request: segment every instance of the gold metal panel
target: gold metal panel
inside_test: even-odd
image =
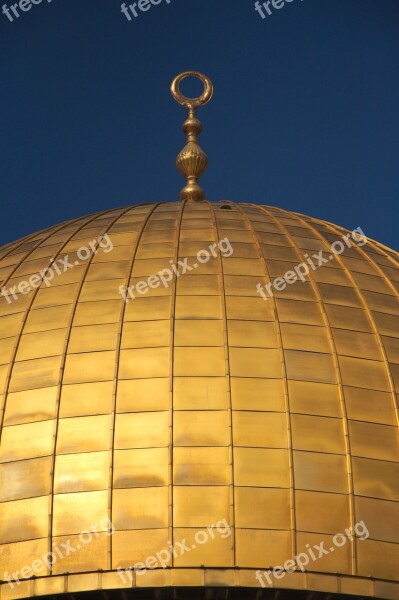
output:
[[[177,291],[177,297],[188,295],[189,296],[203,296],[220,295],[220,279],[218,275],[206,275],[190,274],[190,277],[182,277],[178,279],[176,287]]]
[[[325,307],[328,317],[330,325],[333,327],[366,332],[372,332],[370,320],[368,319],[366,311],[356,308],[349,307],[330,304],[326,304]]]
[[[331,346],[327,336],[326,328],[322,327],[286,323],[282,323],[281,326],[282,342],[285,349],[290,350],[299,350],[316,352],[329,353],[331,352]]]
[[[227,486],[175,486],[173,492],[173,521],[174,527],[205,527],[214,525],[219,521],[225,519],[228,524],[230,521],[230,488]]]
[[[292,558],[291,535],[291,531],[280,531],[253,529],[236,529],[236,557],[237,565],[242,568],[256,566],[260,568],[267,568],[273,565],[282,565],[286,561]]]
[[[100,282],[92,281],[83,283],[79,298],[79,302],[83,303],[88,302],[110,300],[119,300],[120,296],[119,289],[121,285],[125,285],[125,280],[122,278],[118,279],[112,279]]]
[[[288,381],[289,400],[291,411],[295,413],[311,414],[334,417],[340,417],[342,413],[340,402],[339,388],[335,385],[314,382],[296,381]]]
[[[170,347],[162,347],[160,348],[149,348],[122,350],[120,353],[119,370],[119,377],[122,379],[167,377],[170,373]]]
[[[224,283],[224,288],[226,296],[255,297],[253,298],[259,299],[259,295],[256,286],[259,282],[259,276],[235,275],[224,275],[223,279]]]
[[[140,448],[160,447],[169,445],[169,414],[166,410],[165,412],[141,413],[116,415],[115,434],[115,449]]]
[[[313,567],[319,572],[351,574],[351,542],[348,540],[345,545],[339,547],[333,543],[333,535],[317,533],[303,533],[299,532],[297,535],[297,552],[308,552],[308,544],[312,547],[316,544],[324,543],[324,548],[330,551],[319,558],[316,550],[316,561],[311,560],[307,568],[309,570]],[[334,547],[334,552],[329,550]]]
[[[66,304],[61,306],[56,306],[48,308],[33,310],[35,309],[30,310],[27,319],[24,329],[24,333],[31,333],[67,327],[69,322],[72,310],[72,304]]]
[[[31,458],[42,457],[50,455],[53,447],[54,421],[50,420],[34,423],[24,424],[3,428],[0,452],[0,462],[7,462]]]
[[[364,359],[338,356],[343,384],[354,387],[363,387],[383,391],[390,391],[390,386],[387,375],[385,364],[382,362],[373,361]]]
[[[235,492],[235,523],[237,528],[260,529],[272,529],[289,530],[291,526],[290,497],[289,489],[274,489],[247,487],[236,487]]]
[[[292,415],[291,419],[293,448],[300,450],[309,450],[329,453],[344,454],[346,449],[345,446],[343,423],[341,419],[331,418],[309,415]]]
[[[116,346],[118,330],[118,323],[90,326],[73,327],[71,331],[68,346],[68,353],[77,353],[92,352],[104,350],[113,350]]]
[[[136,298],[127,304],[124,317],[125,321],[149,321],[166,319],[170,319],[171,309],[171,304],[170,289],[167,290],[169,296],[159,297]]]
[[[152,448],[125,450],[116,450],[114,456],[114,473],[113,488],[136,488],[141,487],[145,488],[157,486],[164,486],[168,484],[169,476],[169,449],[166,447],[162,448]]]
[[[50,493],[51,485],[51,457],[42,458],[5,463],[0,465],[0,502],[3,502],[38,496],[45,496]]]
[[[399,364],[399,338],[395,337],[385,337],[385,336],[381,338],[388,360],[393,363]]]
[[[389,336],[396,337],[399,330],[399,317],[395,315],[388,314],[376,312],[373,311],[373,317],[380,333]]]
[[[110,544],[110,536],[106,533],[94,534],[90,543],[81,543],[80,536],[70,535],[53,537],[53,552],[56,553],[56,548],[64,548],[63,543],[75,549],[68,556],[64,556],[62,560],[57,560],[54,565],[54,574],[80,572],[85,572],[96,571],[109,568],[108,561],[108,548]],[[92,512],[93,518],[89,526],[81,529],[90,531],[90,527],[99,523],[96,519],[95,511]],[[83,584],[87,575],[84,575],[80,577]],[[98,573],[96,573],[95,578],[98,582]],[[93,589],[92,582],[89,588]],[[83,513],[86,511],[82,508]]]
[[[21,337],[16,357],[16,361],[21,361],[59,355],[63,353],[66,341],[66,329],[57,329],[59,330],[54,330],[23,335]]]
[[[344,387],[344,392],[348,418],[358,421],[366,421],[376,423],[380,423],[388,425],[396,425],[396,417],[392,399],[392,394],[373,390],[349,387]]]
[[[280,322],[293,323],[300,323],[304,324],[324,326],[324,323],[320,307],[316,302],[307,302],[299,300],[288,300],[281,298],[276,298],[276,304]]]
[[[0,365],[7,365],[11,360],[15,346],[17,341],[17,337],[10,337],[2,340],[0,346]]]
[[[59,383],[60,375],[60,371],[62,356],[56,356],[54,357],[31,360],[15,363],[11,378],[9,390],[12,392],[45,387],[50,387]]]
[[[230,481],[230,468],[229,449],[226,447],[175,447],[173,451],[173,481],[174,485],[228,485]]]
[[[168,410],[170,406],[170,379],[166,377],[164,378],[140,379],[133,380],[119,381],[117,391],[117,412],[156,411]]]
[[[175,322],[174,341],[175,346],[224,346],[223,324],[223,320],[178,320]]]
[[[146,278],[150,276],[154,275],[161,271],[165,269],[170,269],[171,266],[168,258],[164,257],[164,258],[149,259],[139,260],[136,259],[134,262],[131,274],[132,277]]]
[[[377,499],[369,498],[355,497],[355,507],[357,520],[365,523],[370,534],[371,539],[397,543],[399,535],[399,503]]]
[[[218,567],[222,565],[226,567],[233,566],[232,534],[230,530],[225,527],[220,527],[219,531],[215,527],[210,530],[205,530],[208,534],[206,543],[201,543],[204,538],[203,529],[191,528],[183,528],[175,527],[173,533],[173,542],[177,548],[179,543],[184,539],[189,550],[184,553],[177,556],[174,560],[174,564],[177,568],[182,567],[200,567],[206,564],[208,567]],[[216,521],[211,524],[215,525],[220,520],[216,517]],[[200,545],[197,540],[201,541]]]
[[[142,322],[134,321],[124,323],[122,334],[122,340],[121,347],[125,349],[128,348],[153,348],[170,345],[170,320],[158,320],[156,321],[146,321]]]
[[[2,503],[0,517],[0,544],[4,544],[45,537],[48,532],[48,517],[50,505],[50,496],[44,496],[42,497],[25,499]]]
[[[177,376],[223,376],[226,372],[226,366],[225,349],[222,347],[175,347],[174,352],[174,374]]]
[[[276,349],[242,348],[230,348],[230,367],[231,375],[239,377],[272,378],[278,378],[282,376],[282,368],[280,351]]]
[[[132,252],[132,245],[117,246],[113,243],[113,239],[110,235],[110,238],[113,244],[112,252],[103,252],[101,249],[93,256],[92,263],[93,266],[99,263],[104,263],[108,262],[113,263],[118,262],[122,266],[122,261],[127,261],[131,258]],[[116,270],[118,267],[116,264],[115,266]]]
[[[40,557],[44,555],[48,552],[48,537],[42,539],[38,539],[7,544],[0,546],[0,563],[2,567],[2,571],[7,572],[11,574],[20,571],[21,567],[31,565],[32,563],[32,557]],[[48,575],[48,566],[45,564],[38,575],[40,574],[41,576]],[[3,597],[4,588],[1,591]],[[13,597],[16,590],[13,590]]]
[[[173,377],[173,401],[175,410],[205,410],[210,409],[219,410],[228,408],[229,402],[227,391],[227,383],[225,377]]]
[[[333,493],[327,493],[296,490],[295,495],[296,527],[300,531],[305,532],[328,533],[334,535],[339,532],[344,532],[346,528],[350,527],[350,501],[348,495]],[[359,521],[359,517],[357,513],[357,521]]]
[[[107,323],[114,323],[118,321],[120,316],[122,299],[118,300],[97,301],[91,302],[82,302],[78,303],[74,317],[73,326],[92,325]]]
[[[243,448],[234,448],[234,477],[235,485],[240,486],[269,487],[277,487],[286,488],[290,486],[289,465],[289,456],[287,450],[279,449]]]
[[[275,323],[271,322],[257,321],[229,320],[227,324],[228,326],[228,337],[230,346],[245,347],[276,348],[279,346]]]
[[[116,355],[115,351],[105,351],[103,352],[94,352],[75,354],[67,354],[63,380],[64,384],[72,384],[111,380],[115,372],[115,367]]]
[[[278,412],[285,411],[284,385],[282,379],[268,379],[242,378],[232,377],[230,381],[231,387],[231,392],[232,406],[234,410],[274,411]]]
[[[107,522],[108,512],[108,490],[104,491],[97,491],[62,494],[54,494],[53,519],[53,536],[60,536],[80,533],[86,531],[92,531],[93,525],[98,525]],[[90,507],[89,512],[86,507]]]
[[[368,291],[364,291],[363,294],[369,306],[372,310],[389,313],[395,315],[399,315],[399,301],[396,295],[381,294],[373,292]]]
[[[226,275],[238,275],[255,276],[262,277],[264,274],[264,266],[263,261],[256,258],[251,259],[243,258],[237,258],[235,255],[229,258],[222,258],[223,270]]]
[[[216,296],[190,296],[176,296],[176,302],[175,313],[176,319],[222,319],[222,308],[220,298]]]
[[[244,411],[233,411],[233,444],[237,447],[243,446],[250,447],[260,447],[279,448],[287,446],[287,424],[286,415],[283,413]]]
[[[8,394],[7,400],[5,408],[4,425],[15,425],[25,423],[31,423],[37,421],[43,421],[55,418],[56,414],[58,387],[50,387],[11,393]]]
[[[110,457],[109,452],[90,452],[81,454],[59,455],[56,457],[54,479],[54,493],[59,494],[71,492],[93,491],[98,490],[107,489],[109,481],[109,475]]]
[[[333,360],[332,354],[326,354],[288,350],[284,350],[288,379],[310,381],[324,383],[336,383],[337,379],[336,370]]]
[[[353,457],[354,493],[359,495],[390,500],[394,500],[399,501],[399,463]]]
[[[274,315],[273,304],[270,302],[266,302],[261,298],[226,296],[226,311],[228,319],[269,321],[274,321]]]
[[[153,529],[130,531],[116,531],[111,538],[112,548],[112,569],[133,567],[137,562],[145,562],[149,556],[153,556],[164,548],[169,549],[169,531],[166,527],[165,529]],[[165,561],[166,564],[170,564],[170,561]]]
[[[56,287],[43,287],[39,289],[34,300],[34,305],[35,309],[46,307],[69,304],[73,302],[79,289],[78,283],[73,283],[73,284]]]
[[[58,424],[57,447],[57,454],[66,454],[75,453],[94,452],[104,450],[108,450],[110,441],[111,429],[112,422],[109,415],[102,415],[100,416],[89,416],[60,419]]]
[[[136,257],[138,259],[149,259],[166,257],[169,258],[174,256],[174,244],[171,242],[167,242],[165,241],[161,243],[154,243],[142,244],[138,247]],[[189,256],[187,253],[183,256]]]
[[[383,356],[379,346],[377,336],[366,333],[340,329],[333,329],[332,331],[336,348],[338,354],[360,358],[370,359],[379,361],[383,360]]]
[[[310,452],[294,451],[294,466],[295,484],[298,489],[342,493],[348,493],[348,485],[347,468],[345,456],[341,455],[326,454]]]
[[[372,577],[398,581],[399,550],[399,544],[394,544],[368,539],[357,543],[359,571]]]
[[[349,421],[349,432],[352,455],[391,461],[395,461],[399,455],[399,439],[398,428],[380,424],[368,423],[356,421]]]
[[[67,385],[62,385],[60,406],[59,413],[59,418],[78,416],[85,416],[110,413],[113,409],[113,380],[106,382],[97,382]],[[95,397],[95,402],[92,401]]]
[[[229,438],[228,415],[227,411],[192,411],[176,411],[174,415],[173,431],[174,441],[174,445],[179,446],[227,446],[229,442]]]
[[[112,523],[117,530],[162,528],[167,527],[169,523],[168,512],[169,514],[168,487],[164,487],[146,487],[127,489],[117,489],[113,491],[112,516]]]

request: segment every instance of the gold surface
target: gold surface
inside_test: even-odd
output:
[[[364,519],[371,535],[367,541],[354,540],[313,567],[313,571],[280,581],[282,587],[390,598],[399,598],[399,451],[398,426],[399,358],[399,254],[375,242],[349,249],[331,263],[265,301],[256,293],[256,285],[283,275],[310,254],[324,248],[347,232],[337,226],[272,207],[203,202],[136,206],[87,217],[39,233],[0,249],[0,276],[6,289],[34,273],[48,257],[64,257],[106,232],[114,243],[114,251],[97,255],[10,305],[0,296],[0,575],[17,571],[68,539],[79,544],[79,534],[109,517],[117,530],[111,537],[103,530],[92,542],[20,586],[1,585],[0,600],[83,590],[124,587],[114,569],[131,565],[164,549],[169,540],[193,542],[195,534],[226,518],[233,535],[224,539],[218,534],[206,544],[170,561],[171,570],[151,571],[126,586],[197,585],[235,585],[259,587],[254,570],[281,564],[310,544],[331,543],[332,536]],[[117,289],[135,283],[188,256],[192,264],[198,251],[227,236],[235,250],[231,258],[217,258],[125,305]]]

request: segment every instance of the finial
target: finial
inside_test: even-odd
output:
[[[198,137],[202,130],[202,124],[196,117],[196,109],[208,103],[212,97],[213,93],[213,86],[209,78],[199,72],[189,71],[180,74],[173,81],[171,85],[171,91],[172,95],[177,102],[188,109],[188,117],[183,125],[183,130],[187,137],[187,142],[185,146],[178,156],[176,161],[176,165],[179,171],[186,180],[186,185],[182,190],[179,198],[183,201],[201,201],[205,199],[205,193],[198,184],[198,180],[206,170],[208,163],[208,158],[198,144]],[[201,80],[204,86],[204,91],[200,97],[191,99],[182,95],[179,88],[181,81],[188,77],[195,77]]]

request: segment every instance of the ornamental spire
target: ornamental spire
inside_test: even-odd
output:
[[[213,93],[213,86],[209,78],[199,72],[189,71],[180,74],[173,81],[171,85],[171,91],[172,95],[177,102],[188,109],[188,117],[183,125],[183,130],[187,137],[187,143],[177,157],[176,164],[179,171],[186,180],[186,185],[180,193],[180,200],[185,201],[201,201],[205,199],[205,194],[201,187],[198,185],[198,181],[205,171],[208,164],[208,158],[201,148],[198,143],[198,137],[202,130],[202,124],[196,117],[196,109],[208,103],[212,97]],[[195,77],[201,80],[204,86],[204,91],[200,97],[191,99],[182,95],[179,88],[181,81],[188,77]]]

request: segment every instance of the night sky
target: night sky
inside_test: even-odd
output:
[[[0,12],[1,78],[0,155],[1,206],[0,245],[62,221],[109,208],[136,203],[177,200],[183,181],[175,167],[175,158],[185,142],[180,128],[187,112],[173,101],[169,91],[170,81],[183,70],[200,70],[212,79],[215,89],[214,100],[199,112],[204,128],[200,141],[210,160],[209,169],[201,181],[209,199],[275,205],[331,221],[350,229],[361,227],[366,235],[398,250],[399,200],[399,0],[288,0],[262,19],[253,0],[165,0],[128,20],[121,11],[121,0],[43,0],[25,12],[18,7],[19,18],[11,15],[12,0],[5,5],[13,21]],[[198,95],[201,84],[187,81],[182,90],[189,95]]]

